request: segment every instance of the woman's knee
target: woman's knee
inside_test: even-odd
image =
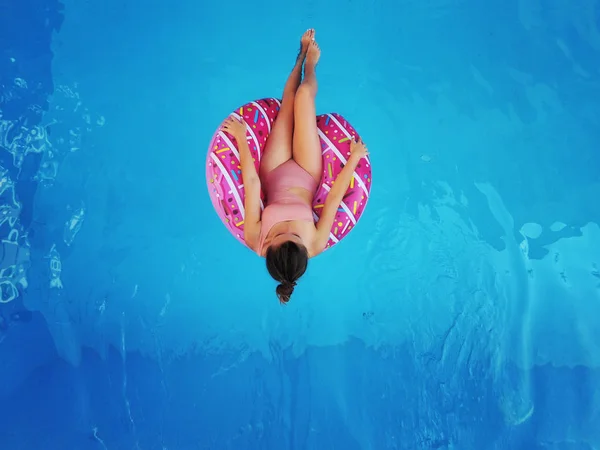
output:
[[[298,114],[303,115],[303,112],[309,112],[312,114],[314,111],[314,101],[315,97],[310,88],[311,87],[301,87],[297,91],[294,103],[295,114],[298,115]]]
[[[296,103],[300,101],[300,102],[304,102],[308,101],[310,102],[314,101],[315,93],[314,87],[306,83],[301,84],[296,93],[296,97],[295,99]]]

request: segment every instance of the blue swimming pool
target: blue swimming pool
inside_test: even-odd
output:
[[[600,446],[600,1],[397,1],[205,2],[9,0],[0,12],[0,289],[0,449],[166,449],[307,449],[326,450],[445,449],[592,450]],[[299,35],[314,26],[320,46],[318,113],[336,111],[348,118],[370,146],[374,186],[365,214],[346,240],[312,261],[288,306],[280,307],[264,263],[230,236],[213,210],[204,178],[207,146],[216,128],[230,111],[253,99],[279,96],[297,53]]]

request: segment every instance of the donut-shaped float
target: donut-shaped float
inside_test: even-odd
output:
[[[222,123],[211,140],[206,161],[206,179],[210,197],[215,210],[225,226],[236,239],[245,245],[244,236],[245,199],[238,148],[234,138],[222,129]],[[330,113],[317,116],[317,124],[323,159],[323,173],[313,203],[313,212],[315,223],[319,220],[326,197],[332,185],[344,166],[350,153],[351,137],[359,139],[358,133],[340,114]],[[344,238],[356,225],[363,213],[369,197],[371,186],[371,166],[368,156],[360,160],[343,200],[338,209],[326,248],[330,248]],[[264,147],[280,108],[280,101],[274,97],[249,102],[232,113],[236,118],[243,116],[247,125],[247,140],[258,173]],[[264,209],[264,193],[261,191],[261,209]]]

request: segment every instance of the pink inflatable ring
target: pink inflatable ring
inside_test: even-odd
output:
[[[222,124],[215,133],[210,143],[206,163],[206,177],[209,194],[216,212],[230,233],[244,245],[244,193],[238,149],[235,144],[235,139],[222,129]],[[357,132],[341,115],[334,113],[317,116],[317,123],[323,158],[323,173],[314,199],[313,210],[315,222],[319,220],[325,199],[334,181],[346,162],[350,152],[350,141],[352,137],[358,138]],[[339,209],[331,230],[327,248],[336,244],[352,230],[362,215],[367,203],[371,187],[371,164],[366,156],[359,163]],[[280,107],[280,101],[273,98],[267,98],[248,103],[231,114],[237,117],[243,116],[248,126],[247,131],[248,143],[258,172],[264,146]],[[264,193],[261,193],[261,208],[264,208]]]

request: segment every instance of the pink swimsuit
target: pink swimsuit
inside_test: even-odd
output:
[[[268,173],[263,181],[263,188],[266,195],[266,206],[262,212],[260,236],[257,251],[261,255],[267,234],[276,223],[296,220],[314,223],[312,205],[306,203],[289,189],[294,188],[303,188],[314,194],[318,184],[314,178],[292,159],[290,159]]]

